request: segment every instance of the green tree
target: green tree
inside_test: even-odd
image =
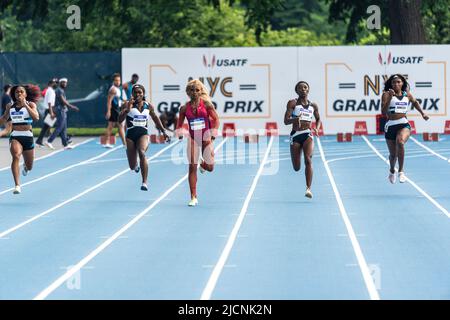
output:
[[[345,0],[325,0],[330,4],[329,11],[329,20],[332,24],[337,21],[344,21],[348,24],[346,36],[346,42],[358,42],[358,39],[362,37],[370,37],[367,29],[364,23],[368,16],[366,12],[369,5],[378,5],[381,10],[381,18],[383,27],[389,27],[389,36],[391,44],[418,44],[430,42],[437,43],[448,43],[449,25],[449,12],[448,8],[450,4],[450,0],[363,0],[359,1]],[[380,38],[384,39],[386,33],[378,30],[373,37],[373,39]]]

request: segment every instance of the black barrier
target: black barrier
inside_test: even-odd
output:
[[[8,52],[0,54],[0,80],[1,88],[8,83],[33,83],[44,89],[51,78],[55,77],[59,78],[63,77],[68,78],[68,86],[66,92],[67,97],[70,102],[80,108],[80,113],[70,112],[68,119],[70,127],[103,127],[107,124],[105,118],[107,93],[112,81],[111,76],[117,72],[121,72],[121,52],[54,52],[44,53]],[[39,108],[42,113],[43,105],[41,100]],[[130,79],[122,79],[123,83]]]

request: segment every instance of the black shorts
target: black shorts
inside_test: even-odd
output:
[[[14,140],[18,141],[21,145],[23,149],[23,151],[33,150],[34,148],[34,139],[33,137],[23,136],[10,136],[10,138],[9,140],[11,145],[12,141],[13,140]]]
[[[411,130],[411,127],[409,123],[401,123],[403,124],[392,125],[386,128],[388,129],[387,132],[385,127],[385,139],[388,140],[396,140],[397,136],[397,133],[404,128],[409,128],[407,129]]]
[[[312,139],[312,135],[311,132],[306,132],[298,135],[294,137],[293,136],[296,132],[297,131],[292,131],[290,135],[290,144],[292,145],[295,143],[297,143],[301,145],[301,146],[311,137]]]
[[[148,137],[148,132],[147,128],[139,127],[134,127],[130,129],[127,129],[126,134],[126,138],[132,140],[136,145],[138,141],[142,136],[147,135]]]
[[[113,122],[115,123],[119,122],[119,111],[117,109],[113,108],[111,110],[111,114],[108,120],[109,122]]]

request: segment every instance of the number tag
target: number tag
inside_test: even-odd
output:
[[[13,123],[19,123],[26,122],[23,111],[12,111],[10,116]]]
[[[303,109],[301,109],[300,117],[301,121],[312,121],[313,113],[311,110]]]
[[[205,129],[205,120],[202,118],[198,118],[190,121],[190,127],[193,131]]]
[[[132,122],[133,126],[138,127],[146,127],[147,125],[147,116],[145,115],[135,115]]]
[[[408,103],[406,102],[396,102],[395,105],[395,113],[405,114],[407,113]]]

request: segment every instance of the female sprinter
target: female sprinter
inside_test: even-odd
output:
[[[301,166],[301,153],[303,150],[305,165],[306,187],[305,197],[312,198],[311,188],[313,173],[312,162],[312,158],[314,143],[311,132],[311,126],[314,115],[316,122],[316,127],[313,129],[317,136],[321,125],[321,123],[317,104],[313,103],[308,100],[309,84],[304,81],[299,81],[295,87],[295,91],[298,95],[298,98],[290,100],[287,104],[287,109],[285,113],[284,120],[285,125],[289,125],[292,124],[292,130],[290,136],[290,148],[292,164],[295,171],[299,171]]]
[[[200,171],[202,174],[205,170],[211,172],[214,168],[214,149],[213,142],[217,134],[217,130],[219,126],[219,119],[216,111],[211,101],[206,88],[201,81],[195,79],[188,82],[186,92],[191,100],[181,107],[177,127],[178,137],[182,139],[183,135],[180,133],[185,117],[189,125],[189,139],[187,145],[187,150],[189,165],[189,182],[191,197],[188,206],[195,206],[198,204],[196,187],[197,181],[197,171],[199,155],[199,149],[201,148],[203,156],[200,165]]]
[[[399,74],[394,74],[386,81],[382,98],[382,113],[388,116],[388,121],[385,126],[385,137],[389,152],[390,172],[388,178],[392,184],[396,182],[395,171],[395,165],[398,159],[399,166],[398,171],[399,182],[403,183],[407,180],[403,170],[405,151],[404,146],[410,135],[411,127],[407,119],[406,115],[411,104],[417,109],[425,121],[430,118],[422,110],[418,101],[413,97],[409,91],[409,85],[404,77]]]
[[[21,190],[19,178],[19,165],[20,157],[23,156],[24,162],[22,173],[25,177],[32,169],[34,160],[34,140],[32,130],[32,122],[39,120],[39,114],[35,103],[39,99],[40,91],[37,86],[25,85],[20,85],[11,87],[11,98],[14,101],[6,106],[4,115],[0,119],[0,124],[7,122],[12,122],[12,131],[10,135],[10,150],[12,157],[12,161],[11,168],[15,183],[14,194],[20,194]]]
[[[126,138],[127,148],[126,152],[130,169],[135,171],[137,173],[141,170],[142,180],[141,191],[148,191],[147,181],[148,173],[148,166],[146,156],[146,152],[148,148],[149,140],[149,118],[151,117],[157,128],[165,136],[166,140],[170,140],[166,133],[164,128],[154,110],[154,106],[145,100],[145,88],[141,85],[137,84],[132,87],[132,97],[127,103],[124,109],[120,112],[119,119],[119,123],[123,122],[126,117]],[[137,162],[137,154],[139,156],[140,168]]]

